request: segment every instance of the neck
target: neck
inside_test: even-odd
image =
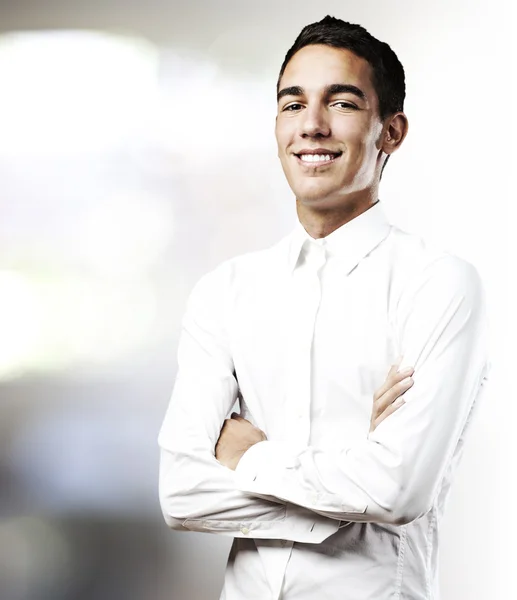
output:
[[[297,198],[296,203],[296,207],[298,218],[300,222],[310,236],[315,239],[322,238],[327,236],[338,228],[362,214],[377,202],[377,196],[375,192],[361,198],[351,196],[340,199],[339,205],[328,208],[320,208],[301,201]]]

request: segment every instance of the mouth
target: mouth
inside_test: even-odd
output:
[[[298,162],[304,166],[312,168],[329,165],[335,162],[342,154],[342,152],[331,152],[324,149],[318,151],[303,151],[299,153],[295,153],[294,156],[296,156]]]

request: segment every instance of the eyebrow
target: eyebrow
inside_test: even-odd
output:
[[[326,86],[324,90],[325,96],[330,96],[338,94],[347,93],[353,94],[362,100],[366,100],[366,95],[359,87],[349,84],[333,84]],[[281,89],[277,94],[277,102],[285,96],[300,96],[304,95],[304,89],[299,86],[292,86]]]

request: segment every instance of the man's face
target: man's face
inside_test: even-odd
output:
[[[275,130],[279,155],[286,178],[298,201],[313,208],[330,209],[342,205],[345,196],[370,188],[377,182],[382,164],[380,140],[383,125],[379,118],[378,99],[372,83],[372,71],[368,62],[347,50],[321,45],[309,45],[297,52],[289,62],[282,76],[279,87],[278,109]]]

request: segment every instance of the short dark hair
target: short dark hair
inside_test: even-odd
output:
[[[372,82],[378,98],[380,120],[384,120],[387,116],[403,110],[405,95],[405,76],[404,69],[396,54],[387,43],[382,42],[370,34],[364,27],[328,15],[321,20],[304,27],[287,53],[282,64],[277,82],[277,94],[279,91],[280,81],[287,65],[296,52],[308,45],[325,45],[349,50],[369,63],[372,69]],[[381,170],[380,178],[391,155],[387,155]]]
[[[405,76],[403,67],[395,53],[387,43],[380,41],[370,34],[364,27],[341,20],[331,16],[326,16],[320,21],[304,27],[287,53],[283,62],[277,82],[277,93],[279,89],[280,81],[287,65],[296,52],[306,46],[320,44],[349,50],[369,63],[372,69],[373,77],[372,83],[377,94],[379,106],[379,115],[382,121],[390,115],[403,110],[405,95]]]

